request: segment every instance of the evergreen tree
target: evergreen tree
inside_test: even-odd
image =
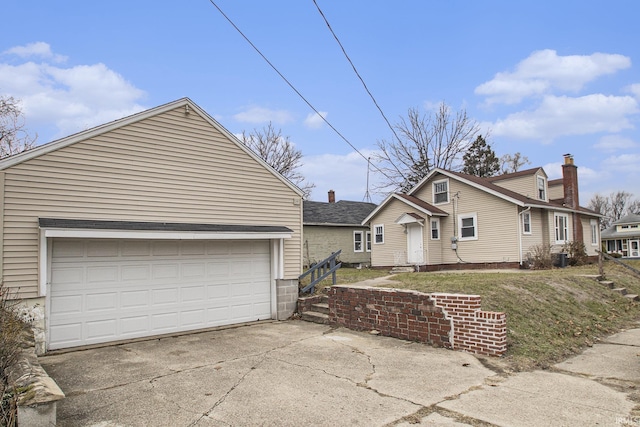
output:
[[[476,139],[471,145],[463,157],[463,161],[464,165],[462,171],[464,173],[481,177],[488,177],[496,175],[500,169],[500,162],[494,152],[481,135],[478,135]]]

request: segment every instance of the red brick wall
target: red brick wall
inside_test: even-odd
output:
[[[426,343],[446,348],[467,351],[472,353],[498,356],[506,352],[506,317],[505,313],[485,312],[480,310],[481,297],[473,295],[445,294],[427,294],[414,291],[406,291],[382,288],[353,288],[346,286],[333,286],[328,290],[329,318],[331,324],[345,327],[356,330],[377,330],[382,335]]]

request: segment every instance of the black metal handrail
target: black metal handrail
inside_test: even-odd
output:
[[[315,286],[330,275],[332,275],[332,284],[336,285],[336,271],[341,267],[342,263],[336,263],[337,257],[341,254],[341,249],[333,253],[327,258],[319,262],[304,273],[299,276],[299,281],[311,274],[311,282],[300,291],[302,293],[313,293],[315,290]]]

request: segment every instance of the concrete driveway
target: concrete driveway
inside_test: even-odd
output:
[[[39,361],[67,395],[58,405],[58,426],[285,426],[316,425],[407,426],[522,425],[621,425],[619,420],[636,421],[630,414],[635,404],[625,392],[585,377],[586,373],[530,372],[507,377],[493,372],[471,355],[404,341],[299,321],[260,323],[241,327],[138,342],[41,357]],[[581,361],[570,366],[574,371]]]

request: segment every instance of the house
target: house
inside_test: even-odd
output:
[[[602,244],[607,253],[612,254],[618,254],[623,257],[628,258],[640,258],[640,215],[636,214],[629,214],[616,221],[608,228],[602,231]]]
[[[292,315],[297,297],[297,278],[302,268],[302,192],[258,157],[191,100],[185,98],[51,142],[0,161],[1,268],[4,285],[37,321],[37,352],[268,319],[284,319]]]
[[[563,179],[550,182],[543,168],[535,168],[489,178],[484,178],[435,168],[409,192],[389,195],[362,223],[369,226],[372,233],[372,267],[412,266],[421,270],[435,270],[448,268],[518,267],[524,264],[530,251],[537,245],[550,245],[553,252],[560,252],[565,244],[574,241],[584,242],[588,256],[596,256],[600,241],[598,222],[599,214],[579,206],[577,169],[571,155],[566,155],[563,167]]]
[[[359,265],[370,265],[371,259],[371,235],[368,226],[362,225],[362,221],[372,212],[376,205],[372,203],[340,200],[335,202],[335,192],[331,189],[328,193],[328,202],[303,201],[303,233],[304,237],[303,250],[304,265],[308,266],[327,258],[331,253],[341,250],[340,259],[343,263]]]

